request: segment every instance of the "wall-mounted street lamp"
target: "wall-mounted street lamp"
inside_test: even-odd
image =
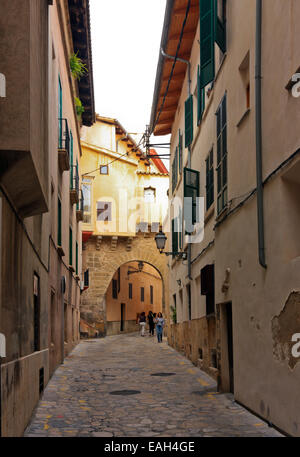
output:
[[[167,256],[171,256],[169,255],[175,256],[184,260],[188,259],[187,258],[187,253],[185,252],[165,252],[164,250],[167,239],[166,235],[162,232],[160,230],[160,232],[156,234],[155,239],[156,245],[161,254],[165,254]]]

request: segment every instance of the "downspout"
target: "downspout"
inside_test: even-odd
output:
[[[189,60],[187,60],[177,57],[176,61],[178,61],[182,62],[186,64],[188,68],[188,96],[192,95],[191,94],[191,65]],[[191,281],[192,278],[191,276],[192,256],[191,243],[188,243],[187,262],[188,260],[188,277]],[[191,146],[189,146],[188,149],[188,168],[191,168]],[[175,60],[175,57],[170,55],[166,54],[162,48],[161,49],[161,53],[163,57],[171,59],[171,60]]]
[[[264,226],[263,188],[262,167],[262,0],[256,0],[256,43],[255,54],[256,52],[255,79],[256,125],[256,162],[257,184],[257,208],[258,230],[258,245],[259,263],[263,268],[267,268],[265,257]]]

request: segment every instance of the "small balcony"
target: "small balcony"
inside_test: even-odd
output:
[[[70,170],[70,161],[69,157],[70,153],[70,137],[67,119],[58,118],[58,126],[59,130],[58,134],[58,159],[59,167],[61,172]]]
[[[83,221],[84,211],[84,202],[83,193],[81,189],[80,194],[80,198],[79,203],[77,203],[76,215],[77,221],[78,222]]]
[[[79,177],[78,170],[77,166],[71,166],[70,173],[70,199],[71,205],[78,204],[79,202]]]

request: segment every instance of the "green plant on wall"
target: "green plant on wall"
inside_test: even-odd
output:
[[[84,113],[85,109],[82,104],[81,100],[77,97],[75,97],[75,102],[76,110],[77,114],[79,117]]]
[[[171,316],[173,323],[175,323],[176,325],[177,321],[177,312],[176,307],[171,306],[170,308],[171,310]]]
[[[76,54],[74,52],[71,56],[70,59],[70,69],[72,74],[75,79],[79,79],[83,76],[88,72],[88,70],[86,66],[78,56],[78,51]]]

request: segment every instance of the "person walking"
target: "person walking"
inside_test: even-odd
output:
[[[149,335],[152,336],[154,336],[154,325],[155,327],[154,321],[154,317],[152,311],[150,310],[148,314],[149,331]]]
[[[140,314],[139,321],[141,332],[141,336],[144,336],[146,323],[146,317],[145,312],[143,312]]]
[[[158,343],[162,342],[163,330],[165,324],[165,320],[164,319],[161,312],[159,312],[156,319],[156,331],[158,342]]]

